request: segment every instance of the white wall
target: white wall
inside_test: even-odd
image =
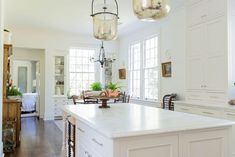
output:
[[[3,153],[2,136],[2,89],[3,79],[2,81],[3,75],[3,68],[2,70],[3,66],[3,32],[2,30],[4,29],[3,22],[3,0],[0,0],[0,156],[4,156],[2,155]]]
[[[119,63],[118,68],[124,68],[122,67],[128,68],[128,48],[129,44],[136,41],[141,40],[154,34],[160,35],[160,57],[161,63],[163,62],[172,61],[172,78],[162,78],[161,76],[160,82],[161,80],[160,99],[166,94],[174,92],[178,94],[180,98],[184,98],[185,92],[185,41],[186,32],[185,15],[185,11],[184,6],[173,11],[168,17],[161,20],[157,22],[149,23],[148,25],[138,29],[137,30],[133,29],[133,32],[124,36],[120,37],[120,53],[119,58],[120,62]],[[123,85],[127,85],[128,79],[126,80],[119,80]],[[158,105],[158,103],[146,102],[144,104],[151,105]],[[139,102],[138,100],[133,102]]]
[[[100,41],[96,40],[92,37],[86,36],[81,36],[74,34],[70,34],[52,31],[47,30],[24,28],[15,28],[11,27],[13,28],[9,28],[13,34],[13,46],[16,47],[26,48],[41,49],[45,49],[45,81],[46,79],[45,86],[45,111],[43,117],[47,120],[53,119],[53,106],[52,108],[53,100],[52,98],[54,89],[52,88],[53,82],[53,58],[55,54],[59,51],[69,52],[69,48],[74,47],[89,47],[100,48]],[[118,53],[118,41],[113,42],[105,42],[105,49],[107,53]]]

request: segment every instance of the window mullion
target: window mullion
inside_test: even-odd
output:
[[[140,98],[143,99],[144,99],[144,95],[145,91],[144,92],[145,88],[145,84],[144,80],[145,82],[144,77],[145,77],[144,74],[144,62],[145,58],[144,60],[145,56],[144,51],[145,46],[144,45],[144,41],[141,42],[140,55],[141,53],[140,58],[141,56],[140,61],[141,59],[140,67],[140,89],[143,89],[141,90],[140,91]]]

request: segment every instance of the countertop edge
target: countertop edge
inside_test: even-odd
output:
[[[87,120],[72,112],[64,107],[61,108],[66,112],[70,114],[78,120],[84,123],[99,133],[108,138],[114,139],[117,138],[122,138],[138,136],[143,136],[147,135],[160,134],[173,133],[189,131],[198,130],[212,129],[215,128],[232,127],[234,124],[235,126],[235,122],[231,121],[229,121],[225,123],[215,124],[211,125],[207,125],[203,126],[204,125],[198,126],[195,127],[195,126],[184,128],[176,128],[156,130],[149,130],[132,132],[118,133],[113,133],[111,134],[98,128]]]

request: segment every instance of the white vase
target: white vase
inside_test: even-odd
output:
[[[4,44],[8,44],[8,45],[12,44],[12,33],[10,32],[4,31]]]

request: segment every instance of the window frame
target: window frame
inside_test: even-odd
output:
[[[131,46],[137,43],[140,43],[140,57],[144,59],[141,59],[140,68],[140,97],[131,97],[132,100],[137,100],[151,102],[158,102],[161,98],[160,99],[161,93],[161,62],[160,64],[161,58],[161,38],[160,34],[157,33],[157,34],[150,35],[143,38],[139,40],[136,40],[128,45],[128,69],[130,75],[130,70],[129,65],[130,67],[130,50]],[[155,67],[153,68],[157,68],[158,74],[157,84],[158,92],[157,99],[153,99],[145,98],[145,69],[154,69],[152,68],[145,68],[145,64],[144,66],[146,60],[145,51],[145,46],[146,48],[145,41],[157,37],[158,39],[158,45],[157,50],[158,48],[157,59],[158,65]],[[130,76],[129,74],[128,79],[128,87],[129,93],[131,89],[130,88]]]
[[[71,78],[70,77],[71,73],[77,74],[81,73],[80,74],[86,73],[84,74],[94,73],[94,80],[95,82],[100,80],[98,75],[98,78],[97,76],[98,72],[99,74],[99,68],[98,70],[95,62],[94,65],[94,72],[87,72],[89,71],[83,72],[71,72],[70,69],[70,51],[73,49],[75,49],[79,51],[94,51],[94,55],[93,57],[96,57],[97,50],[98,49],[91,46],[92,47],[81,47],[77,46],[79,47],[71,47],[69,48],[68,59],[69,63],[68,64],[68,85],[69,89],[71,89],[70,82],[71,82]],[[75,94],[80,94],[78,93],[72,93]],[[89,56],[91,57],[93,56]],[[85,88],[84,90],[86,90]]]

